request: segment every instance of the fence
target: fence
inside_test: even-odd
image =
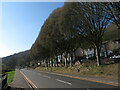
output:
[[[3,74],[1,79],[0,82],[0,89],[4,89],[7,88],[7,75],[5,74]]]

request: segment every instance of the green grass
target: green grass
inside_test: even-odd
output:
[[[9,85],[12,81],[14,76],[15,70],[8,72],[6,72],[7,76],[7,85]]]

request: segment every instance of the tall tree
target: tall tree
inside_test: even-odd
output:
[[[46,59],[50,58],[49,59],[51,60],[55,58],[57,58],[55,57],[59,54],[61,46],[60,47],[62,40],[61,36],[62,38],[62,36],[59,30],[59,23],[58,23],[61,12],[61,8],[58,8],[54,10],[47,19],[43,25],[39,34],[38,38],[37,38],[35,43],[33,45],[33,50],[31,49],[33,52],[33,54],[32,55],[39,58],[43,56],[40,55],[46,56],[44,57],[48,57]],[[48,54],[46,53],[50,54],[47,56],[42,54],[41,52],[44,52],[42,51],[47,52],[43,54]],[[57,63],[57,59],[55,59],[56,61]],[[42,49],[43,48],[45,49]],[[37,53],[34,53],[35,52]]]
[[[86,41],[90,41],[94,46],[96,50],[97,65],[99,66],[101,63],[100,58],[100,54],[102,42],[102,38],[105,30],[108,25],[109,25],[110,21],[108,18],[109,18],[109,14],[103,10],[106,9],[99,3],[91,3],[79,2],[75,2],[73,3],[66,3],[65,5],[69,12],[66,12],[66,16],[69,17],[69,20],[66,20],[71,23],[73,23],[68,27],[73,28],[70,30],[73,30],[79,34],[79,35],[83,35],[86,39]]]

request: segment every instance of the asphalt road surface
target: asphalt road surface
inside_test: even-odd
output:
[[[38,88],[116,88],[118,87],[106,84],[101,83],[93,82],[90,81],[77,79],[64,76],[57,75],[44,72],[40,72],[31,70],[22,69],[21,72],[24,73],[25,76],[31,81],[32,81],[33,84]]]

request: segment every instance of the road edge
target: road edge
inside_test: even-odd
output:
[[[83,78],[77,76],[73,76],[64,74],[52,72],[45,72],[46,73],[53,74],[57,75],[64,76],[77,79],[90,81],[94,82],[101,83],[109,85],[116,86],[118,87],[119,83],[116,84],[112,83],[104,82],[96,80],[94,80]],[[45,71],[38,71],[40,72],[44,72]]]
[[[32,86],[33,89],[38,90],[38,87],[26,76],[21,70],[20,72],[23,76],[26,81],[27,82],[31,85],[29,86]]]

